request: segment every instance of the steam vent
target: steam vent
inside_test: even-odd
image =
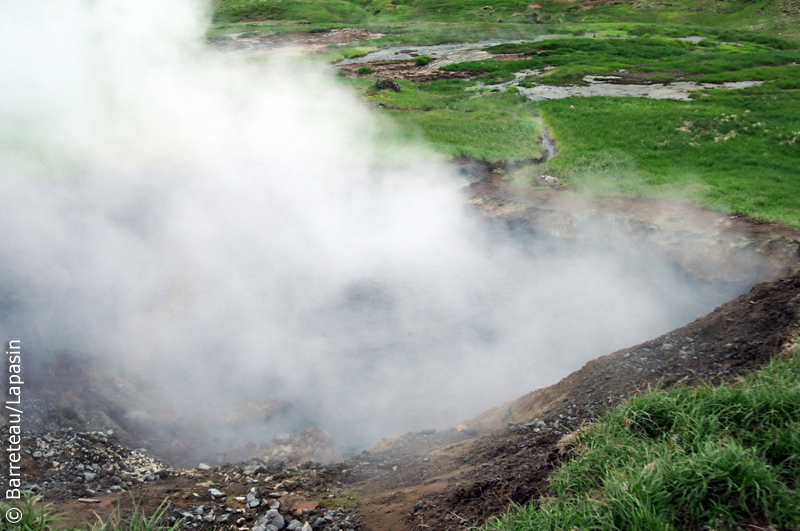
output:
[[[0,321],[8,368],[0,435],[8,448],[0,462],[0,531],[116,531],[404,531],[584,529],[796,529],[800,518],[798,475],[800,258],[800,14],[796,0],[730,1],[722,11],[691,0],[672,5],[584,0],[503,3],[327,0],[26,1],[0,5]]]

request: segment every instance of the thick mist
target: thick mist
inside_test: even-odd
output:
[[[292,415],[275,430],[323,426],[344,446],[367,447],[379,437],[430,427],[445,427],[560,378],[592,358],[650,338],[685,323],[730,296],[693,285],[659,257],[588,234],[573,243],[538,241],[484,225],[465,204],[455,173],[423,147],[393,141],[392,127],[338,85],[329,71],[309,63],[251,63],[228,59],[204,48],[205,5],[191,1],[33,0],[0,3],[0,330],[7,339],[21,339],[32,357],[67,349],[99,355],[141,375],[157,389],[151,398],[154,412],[166,405],[218,428],[230,408],[247,400],[278,399],[293,403]]]

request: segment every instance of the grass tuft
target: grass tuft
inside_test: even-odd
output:
[[[92,525],[88,524],[81,527],[60,525],[57,523],[63,520],[64,515],[54,511],[51,507],[41,503],[39,497],[26,497],[17,504],[12,505],[0,502],[0,510],[3,516],[0,517],[0,531],[178,531],[180,524],[180,520],[171,525],[166,524],[168,504],[166,499],[149,518],[134,503],[132,513],[129,518],[122,518],[118,509],[108,520],[104,521],[98,517],[98,521]],[[5,515],[13,506],[21,510],[22,518],[18,522],[12,523],[8,521]]]

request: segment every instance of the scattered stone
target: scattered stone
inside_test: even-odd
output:
[[[561,189],[566,187],[556,178],[548,175],[544,175],[537,178],[535,184],[537,186],[544,186],[556,189]]]
[[[91,504],[97,504],[101,503],[101,500],[90,498],[80,498],[79,497],[78,502],[82,503]]]
[[[375,87],[380,90],[383,89],[390,89],[396,92],[400,92],[401,88],[399,84],[396,80],[389,78],[379,78],[376,80]]]
[[[210,490],[209,488],[209,493],[213,499],[215,499],[224,498],[226,494],[218,489],[212,488]]]

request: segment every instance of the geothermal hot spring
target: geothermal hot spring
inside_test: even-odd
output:
[[[419,429],[450,427],[475,414],[555,381],[597,356],[644,341],[682,325],[735,295],[743,286],[709,284],[690,277],[656,253],[608,239],[596,230],[562,242],[485,223],[465,199],[463,178],[422,144],[398,140],[394,126],[336,83],[330,71],[307,60],[251,62],[223,57],[204,47],[207,6],[191,1],[38,0],[0,5],[0,202],[0,329],[5,340],[20,339],[40,388],[70,389],[70,374],[34,369],[66,351],[86,360],[84,370],[124,374],[143,385],[128,391],[142,417],[157,423],[192,424],[221,446],[271,439],[278,433],[322,426],[342,449],[367,449],[382,437]],[[268,422],[230,422],[237,406],[262,401],[289,404]]]

